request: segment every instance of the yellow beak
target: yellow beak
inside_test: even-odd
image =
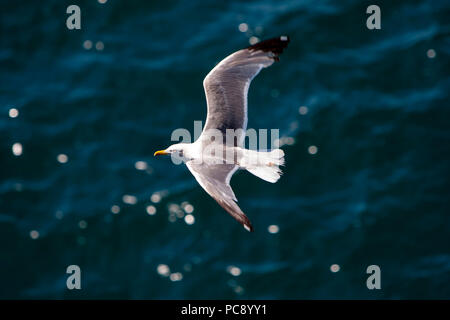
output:
[[[161,155],[165,155],[170,154],[164,150],[158,150],[160,151],[156,151],[154,154],[154,156]]]

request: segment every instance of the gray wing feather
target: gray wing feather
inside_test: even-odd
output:
[[[236,203],[237,200],[233,191],[230,185],[230,179],[238,167],[234,165],[220,164],[216,165],[196,164],[189,160],[186,164],[188,168],[205,191],[214,199],[233,217],[239,222],[249,231],[253,231],[253,228],[248,218],[242,211]]]
[[[278,60],[278,56],[289,43],[289,38],[283,35],[282,37],[266,40],[244,49],[238,51],[225,58],[214,68],[209,73],[205,78],[203,83],[207,101],[207,106],[208,112],[204,130],[211,129],[219,129],[225,137],[226,129],[243,129],[245,132],[247,125],[247,97],[249,86],[253,78],[259,73],[261,69],[272,65],[274,61]],[[238,145],[242,145],[244,136],[243,133],[239,139]]]

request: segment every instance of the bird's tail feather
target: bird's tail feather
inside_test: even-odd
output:
[[[284,153],[282,149],[277,149],[268,152],[260,151],[247,150],[243,162],[242,160],[241,167],[242,167],[254,175],[266,181],[273,183],[277,182],[281,176],[282,172],[279,166],[284,165]]]

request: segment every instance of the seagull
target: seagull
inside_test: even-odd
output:
[[[153,156],[164,155],[170,155],[184,162],[202,188],[222,207],[248,231],[254,231],[251,222],[237,204],[237,199],[230,185],[230,181],[234,173],[239,169],[243,169],[264,180],[273,183],[277,182],[282,173],[279,166],[284,165],[284,152],[280,149],[265,151],[248,150],[244,148],[245,133],[247,126],[247,97],[249,86],[253,78],[264,68],[271,66],[275,61],[279,61],[279,56],[287,46],[290,40],[288,36],[281,36],[260,42],[227,56],[208,73],[203,82],[207,103],[207,118],[202,133],[194,143],[177,143],[164,150],[156,151]]]

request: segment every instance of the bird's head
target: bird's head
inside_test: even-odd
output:
[[[173,155],[178,156],[182,158],[184,157],[184,152],[186,145],[185,143],[178,143],[180,144],[176,144],[172,145],[166,149],[157,151],[154,154],[154,156],[163,155]]]

